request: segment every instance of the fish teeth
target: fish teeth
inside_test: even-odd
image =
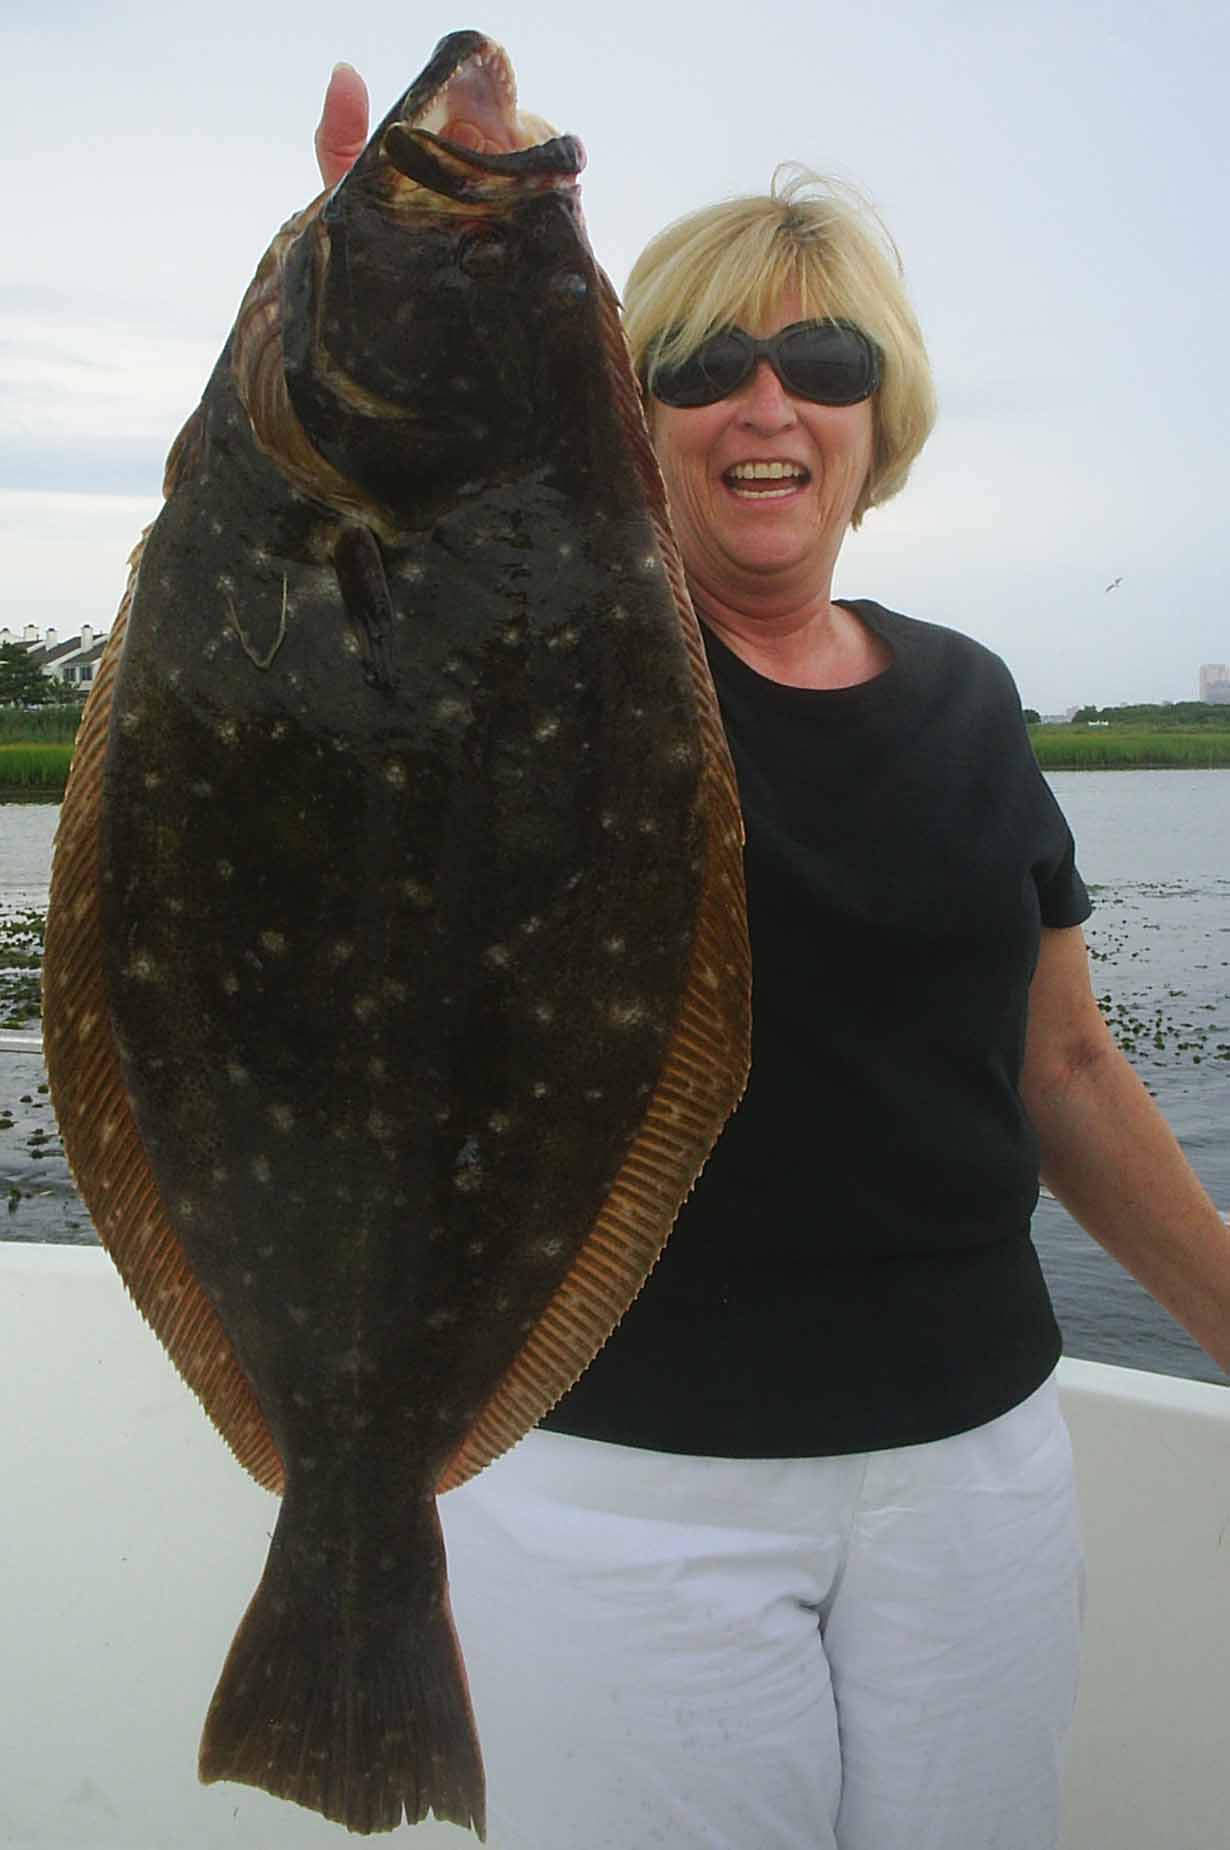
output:
[[[801,465],[791,462],[774,461],[770,462],[757,461],[734,464],[728,473],[736,479],[767,479],[802,478],[806,472]]]

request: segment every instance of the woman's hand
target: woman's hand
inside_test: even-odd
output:
[[[363,149],[368,138],[369,104],[367,88],[361,75],[350,64],[340,63],[335,66],[326,89],[320,122],[315,132],[314,145],[321,176],[326,187],[332,187],[348,172]]]

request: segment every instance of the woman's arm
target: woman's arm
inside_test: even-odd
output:
[[[1042,1178],[1065,1207],[1194,1337],[1224,1370],[1230,1371],[1230,1232],[1187,1162],[1174,1135],[1109,1032],[1093,995],[1083,932],[1078,928],[1043,930],[1039,961],[1030,992],[1028,1031],[1021,1087],[1023,1101],[1040,1140]]]

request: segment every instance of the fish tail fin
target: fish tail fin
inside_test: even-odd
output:
[[[307,1597],[283,1537],[288,1511],[284,1504],[264,1575],[235,1636],[205,1721],[198,1771],[203,1784],[225,1779],[249,1784],[309,1808],[359,1834],[420,1822],[429,1813],[485,1835],[485,1779],[464,1666],[449,1606],[443,1544],[433,1501],[422,1507],[432,1532],[399,1537],[398,1564],[412,1562],[420,1570],[407,1597],[382,1587],[378,1604],[347,1599],[341,1564],[327,1599]],[[407,1586],[385,1557],[383,1579]]]

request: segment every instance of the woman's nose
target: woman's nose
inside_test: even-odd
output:
[[[753,374],[740,390],[738,397],[738,409],[741,420],[758,429],[776,430],[787,427],[796,421],[797,415],[793,402],[768,360],[760,359],[757,363]]]

